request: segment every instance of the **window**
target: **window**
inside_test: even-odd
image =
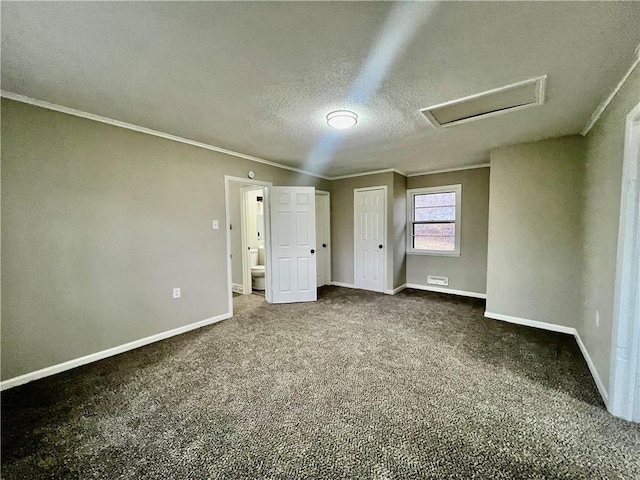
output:
[[[450,185],[439,187],[412,189],[407,191],[408,214],[407,219],[407,238],[408,242],[407,253],[460,256],[460,222],[461,200],[461,185]]]

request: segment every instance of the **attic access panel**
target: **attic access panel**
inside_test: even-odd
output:
[[[433,126],[438,128],[451,126],[518,110],[543,104],[546,79],[546,75],[527,80],[441,104],[422,109],[421,112]]]

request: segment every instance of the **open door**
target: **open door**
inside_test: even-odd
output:
[[[270,257],[271,273],[271,303],[279,303],[308,302],[317,300],[315,200],[315,187],[269,187],[268,191],[271,239]]]

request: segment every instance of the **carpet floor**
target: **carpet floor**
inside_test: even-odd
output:
[[[479,478],[486,479],[554,478],[573,479],[640,479],[640,426],[608,415],[573,337],[484,319],[484,301],[406,290],[395,296],[323,286],[317,303],[269,306],[260,295],[235,297],[236,314],[232,319],[38,381],[2,393],[2,478],[10,479],[71,478],[228,479],[359,478],[366,479]]]

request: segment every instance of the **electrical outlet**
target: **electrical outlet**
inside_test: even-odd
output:
[[[179,288],[174,288],[173,291],[173,299],[177,299],[181,297],[181,289]]]
[[[597,327],[599,327],[600,321],[600,317],[599,312],[600,311],[596,310],[595,315],[595,322]]]

